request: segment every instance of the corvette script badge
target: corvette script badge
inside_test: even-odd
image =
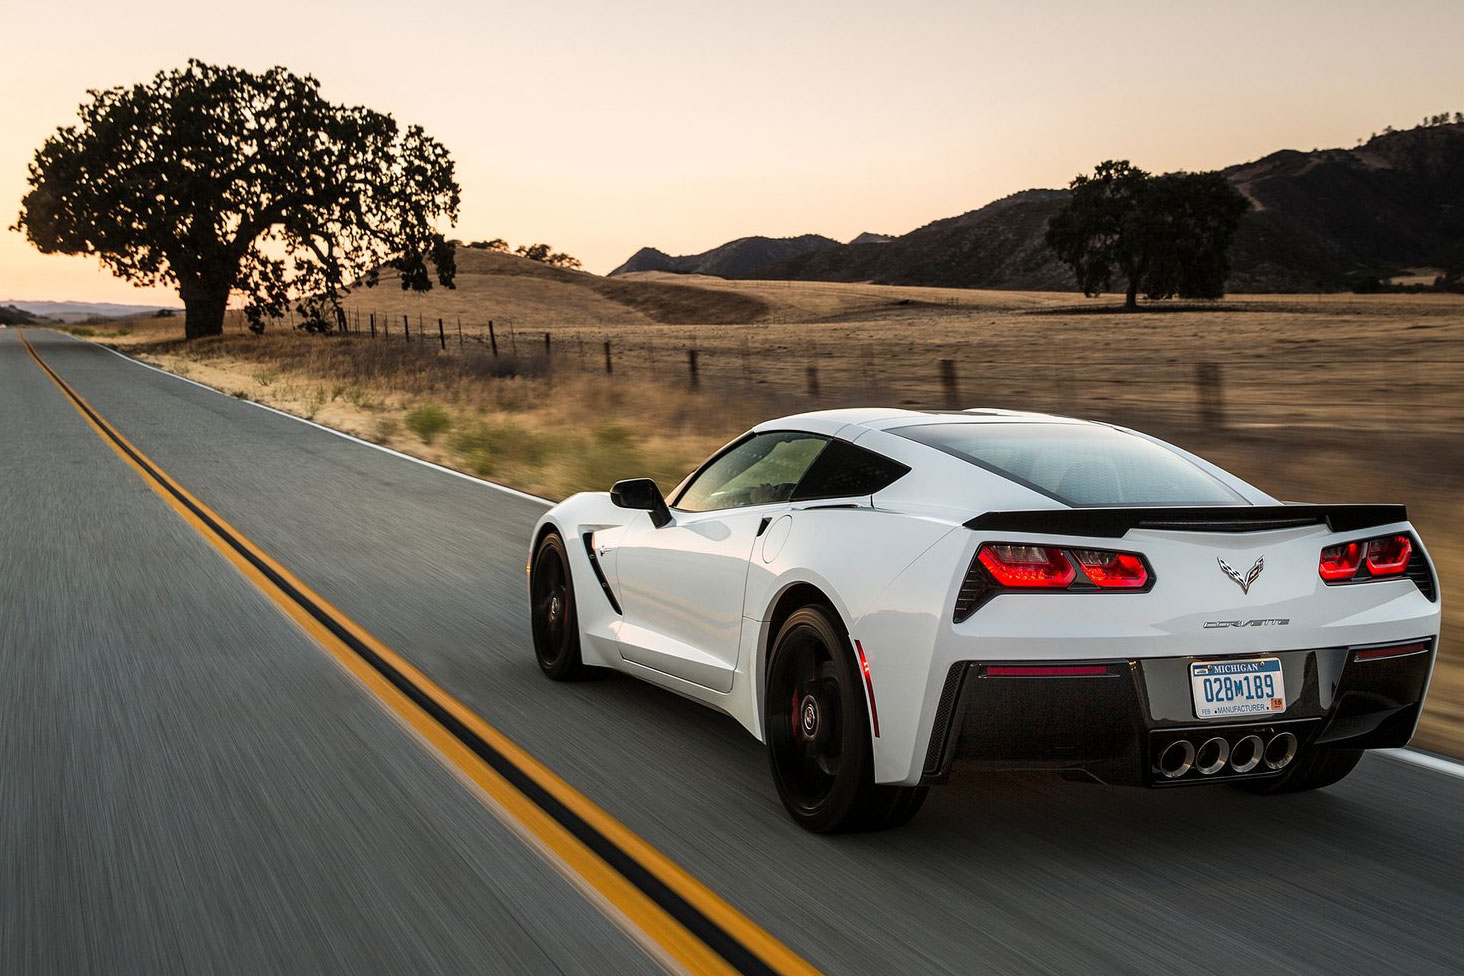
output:
[[[1264,556],[1260,556],[1244,577],[1222,558],[1216,558],[1223,572],[1239,586],[1244,594],[1248,594],[1249,589],[1264,569]]]

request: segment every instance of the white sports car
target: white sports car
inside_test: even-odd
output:
[[[816,831],[889,827],[910,819],[932,785],[961,770],[1048,769],[1083,774],[1107,783],[1167,787],[1226,782],[1267,794],[1324,787],[1346,776],[1367,748],[1403,746],[1414,733],[1433,666],[1440,624],[1439,581],[1402,505],[1286,505],[1193,454],[1131,429],[1052,416],[996,410],[955,412],[861,409],[810,413],[766,422],[719,450],[665,498],[649,478],[620,482],[608,493],[580,493],[549,509],[533,532],[529,580],[533,640],[539,664],[552,679],[568,679],[596,667],[620,670],[719,709],[766,743],[779,796],[799,824]]]

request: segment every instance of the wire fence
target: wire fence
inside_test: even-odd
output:
[[[1464,387],[1457,380],[1464,357],[1273,355],[1263,350],[1243,356],[1180,358],[1137,348],[1129,355],[1092,356],[1078,352],[1070,359],[1031,358],[1025,350],[989,350],[979,341],[931,341],[892,329],[886,339],[856,338],[812,330],[717,327],[525,327],[513,319],[465,319],[389,313],[353,308],[338,315],[336,333],[353,341],[395,343],[423,357],[475,357],[484,359],[483,376],[532,376],[552,383],[580,375],[618,383],[650,382],[709,395],[758,398],[810,408],[879,404],[924,409],[1003,408],[1120,419],[1139,413],[1199,424],[1210,429],[1287,426],[1453,432],[1464,430]]]

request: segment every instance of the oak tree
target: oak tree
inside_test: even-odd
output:
[[[1127,308],[1135,308],[1140,291],[1150,298],[1219,298],[1229,271],[1227,253],[1241,217],[1251,205],[1220,173],[1174,173],[1154,176],[1124,161],[1105,161],[1096,167],[1093,176],[1079,175],[1070,183],[1071,198],[1048,222],[1045,241],[1073,271],[1084,294],[1094,297],[1120,281],[1125,291]]]
[[[397,271],[403,290],[426,291],[436,282],[452,288],[455,271],[454,250],[437,225],[456,220],[460,191],[448,151],[418,126],[401,127],[389,116],[364,107],[333,104],[321,97],[317,80],[276,67],[260,73],[190,60],[185,69],[160,72],[146,83],[89,92],[77,124],[59,128],[34,155],[17,225],[41,252],[94,255],[113,273],[140,286],[175,285],[185,306],[185,335],[190,338],[220,334],[231,295],[239,297],[255,331],[293,305],[306,322],[322,323],[340,310],[341,297],[355,287],[376,285],[383,267]]]

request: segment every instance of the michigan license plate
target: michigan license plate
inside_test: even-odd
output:
[[[1195,662],[1190,665],[1195,714],[1197,718],[1239,717],[1281,714],[1287,709],[1281,660],[1274,658],[1204,662]]]

